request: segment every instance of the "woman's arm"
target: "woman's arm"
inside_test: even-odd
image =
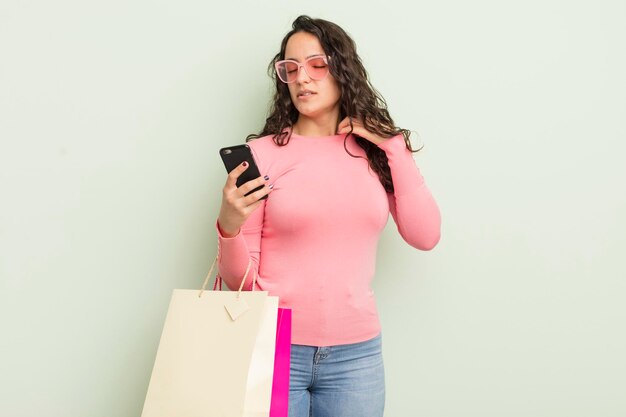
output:
[[[395,192],[388,194],[390,211],[400,234],[405,241],[415,248],[423,250],[429,250],[435,247],[440,238],[441,218],[439,208],[413,159],[412,154],[407,148],[402,133],[378,143],[379,148],[383,149],[387,156]]]
[[[250,260],[252,261],[243,289],[251,291],[253,278],[258,275],[260,254],[261,230],[262,232],[265,204],[265,200],[258,206],[241,227],[239,233],[232,237],[225,237],[220,229],[218,220],[216,222],[216,228],[218,236],[218,260],[217,264],[220,275],[230,290],[238,290]]]
[[[243,288],[247,290],[251,289],[254,277],[258,276],[260,253],[260,244],[266,200],[262,198],[272,192],[272,186],[268,184],[268,177],[262,177],[249,181],[237,188],[236,179],[248,168],[245,161],[229,173],[223,190],[221,210],[215,225],[218,236],[218,269],[223,280],[231,290],[238,290],[249,264],[252,264]],[[251,192],[259,186],[264,186],[260,190]]]

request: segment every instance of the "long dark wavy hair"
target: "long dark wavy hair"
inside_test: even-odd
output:
[[[285,128],[291,128],[298,118],[299,113],[291,100],[288,86],[276,76],[275,62],[284,59],[287,42],[292,35],[298,32],[307,32],[317,37],[326,55],[330,56],[329,69],[339,86],[341,92],[339,122],[348,116],[362,121],[365,129],[387,139],[402,132],[407,148],[412,152],[420,151],[412,149],[409,137],[411,131],[396,127],[388,111],[385,100],[369,81],[368,75],[356,50],[356,44],[346,32],[336,24],[322,19],[314,19],[306,15],[301,15],[293,22],[291,31],[286,34],[282,41],[280,52],[272,59],[268,67],[268,73],[274,80],[276,88],[272,106],[263,129],[257,134],[251,134],[246,137],[246,142],[272,133],[274,142],[281,147],[287,145],[291,137],[292,128],[287,132]],[[386,192],[390,193],[394,191],[388,160],[384,151],[370,141],[355,135],[355,140],[365,151],[369,165],[377,174]],[[346,145],[347,138],[353,131],[352,119],[350,119],[350,130],[344,138],[344,149],[353,157],[363,157],[351,154]]]

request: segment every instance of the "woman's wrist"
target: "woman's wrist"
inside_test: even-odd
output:
[[[227,228],[226,229],[221,226],[218,219],[217,223],[217,227],[220,234],[225,238],[232,238],[238,235],[241,229],[233,230]]]

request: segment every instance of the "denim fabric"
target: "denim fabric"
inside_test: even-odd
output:
[[[317,347],[292,344],[291,355],[289,408],[289,417],[383,417],[385,394],[384,369],[382,354],[382,339],[379,335],[373,339],[359,343],[326,347]]]

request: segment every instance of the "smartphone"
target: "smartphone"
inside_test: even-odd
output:
[[[237,179],[236,184],[238,187],[251,180],[257,179],[260,175],[258,167],[252,155],[250,147],[246,144],[225,147],[220,149],[220,155],[228,173],[245,161],[247,161],[249,166]],[[245,194],[246,196],[254,192],[263,188],[263,184]],[[267,199],[267,195],[260,198],[263,199]]]

